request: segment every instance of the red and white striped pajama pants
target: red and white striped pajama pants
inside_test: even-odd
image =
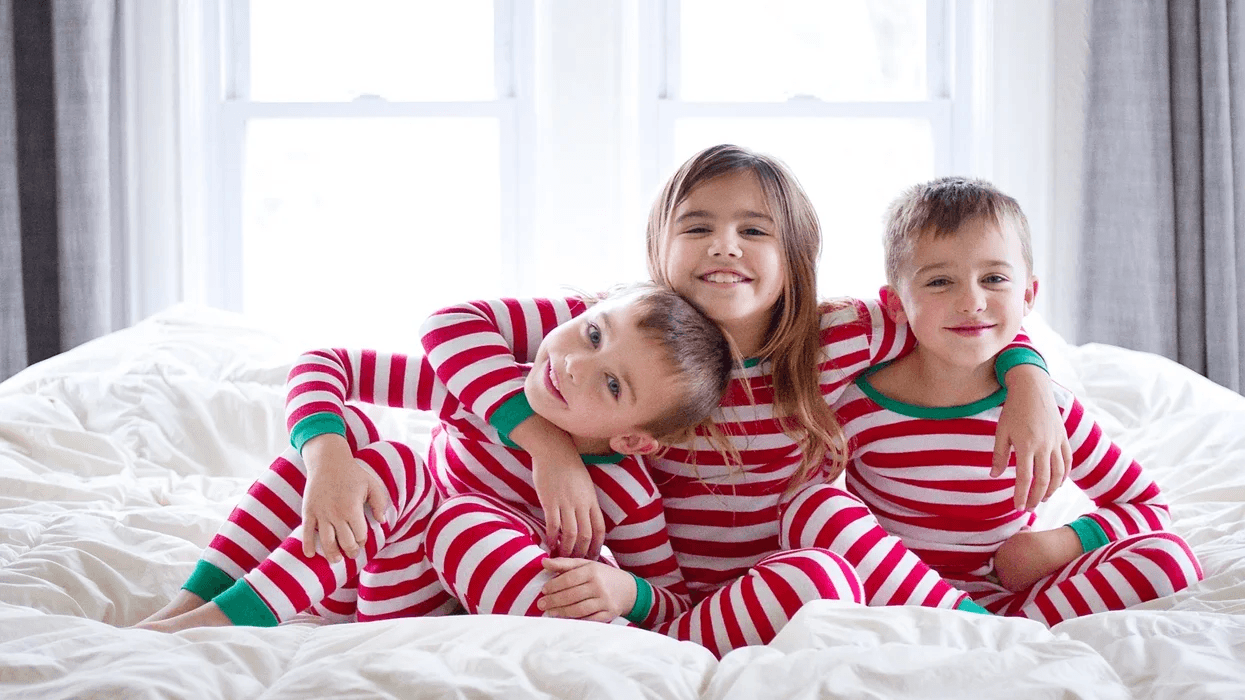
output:
[[[353,560],[344,557],[335,565],[318,552],[311,558],[304,557],[301,512],[307,470],[301,456],[290,447],[251,487],[205,550],[202,558],[236,580],[241,576],[268,605],[279,622],[307,609],[333,619],[348,619],[355,613],[359,621],[407,616],[445,615],[458,606],[440,584],[425,552],[424,535],[439,498],[425,461],[406,445],[380,440],[373,422],[357,409],[347,405],[345,412],[347,439],[358,463],[378,476],[387,489],[392,506],[384,522],[376,522],[368,511],[369,532],[362,552]]]
[[[438,509],[429,528],[428,549],[444,584],[470,612],[537,616],[543,614],[536,606],[542,585],[553,577],[540,564],[548,555],[543,523],[513,506],[487,496],[465,495],[448,498]],[[654,612],[649,619],[662,620],[652,630],[680,640],[698,642],[719,657],[740,646],[768,643],[803,605],[810,600],[829,599],[863,602],[863,590],[852,568],[842,557],[823,549],[810,548],[768,555],[737,580],[716,590],[674,618],[657,610],[662,592],[655,588]],[[622,553],[616,550],[615,555],[628,570]]]
[[[841,489],[825,484],[812,484],[801,489],[782,510],[780,529],[780,545],[785,549],[808,547],[824,548],[843,556],[856,571],[863,585],[865,603],[872,606],[903,605],[919,605],[927,607],[954,608],[965,596],[965,592],[956,589],[903,544],[899,538],[888,534],[863,502]]]
[[[1093,613],[1124,609],[1136,604],[1173,594],[1202,578],[1202,569],[1190,547],[1183,539],[1173,533],[1161,531],[1129,536],[1084,553],[1056,572],[1037,581],[1027,590],[1013,593],[984,578],[969,579],[958,583],[978,603],[995,614],[1033,619],[1050,626],[1069,619]]]

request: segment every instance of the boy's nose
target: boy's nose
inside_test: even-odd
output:
[[[564,356],[563,369],[563,374],[567,381],[571,382],[572,384],[577,383],[577,378],[580,372],[580,368],[581,363],[574,353],[569,353]]]
[[[962,311],[967,312],[979,312],[985,309],[986,303],[984,290],[975,285],[968,285],[966,291],[961,300]]]

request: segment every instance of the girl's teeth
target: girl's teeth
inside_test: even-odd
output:
[[[743,277],[735,274],[721,273],[712,273],[705,276],[704,280],[714,283],[732,283],[745,281]]]

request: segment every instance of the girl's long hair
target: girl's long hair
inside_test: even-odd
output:
[[[796,441],[801,451],[801,464],[788,486],[794,488],[824,469],[829,480],[839,476],[846,461],[844,432],[822,394],[820,383],[821,343],[821,310],[816,291],[816,268],[822,242],[818,218],[809,199],[790,169],[776,159],[735,145],[719,145],[705,149],[685,162],[668,180],[650,212],[646,234],[648,270],[653,280],[670,287],[664,264],[668,230],[674,211],[698,185],[727,174],[748,170],[757,178],[776,226],[786,272],[783,292],[774,307],[765,342],[756,357],[771,361],[775,417],[783,431]]]

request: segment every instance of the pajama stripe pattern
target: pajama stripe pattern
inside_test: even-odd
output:
[[[291,373],[291,391],[286,413],[292,434],[300,423],[326,414],[343,416],[348,401],[361,401],[434,412],[441,419],[433,433],[428,459],[440,495],[480,494],[509,505],[530,519],[544,518],[532,481],[530,457],[522,450],[505,445],[496,429],[481,417],[469,412],[462,400],[434,373],[427,357],[335,349],[304,354]],[[589,466],[608,529],[606,540],[619,566],[651,582],[662,604],[654,609],[664,620],[687,607],[687,593],[667,536],[659,493],[646,468],[636,458],[617,455]],[[483,396],[504,403],[516,395],[514,391],[494,391],[491,382],[510,383],[520,392],[529,366],[515,366],[516,374],[494,374],[471,383],[454,385],[484,407]],[[454,359],[470,367],[478,363],[487,367],[490,354],[500,351],[479,343]],[[451,558],[443,565],[458,570],[465,564]],[[518,613],[506,600],[490,603]],[[368,590],[360,587],[360,600],[368,596]]]
[[[1109,544],[1088,553],[1016,596],[992,582],[994,552],[1012,535],[1034,525],[1035,514],[1014,509],[1015,463],[999,478],[990,477],[995,433],[1004,392],[969,406],[930,410],[883,398],[864,376],[845,391],[836,407],[852,449],[846,480],[848,489],[866,503],[886,531],[900,536],[906,545],[937,571],[972,594],[976,601],[994,612],[1031,617],[1053,624],[1078,614],[1118,609],[1174,592],[1201,578],[1200,566],[1186,543],[1168,531],[1171,517],[1157,485],[1143,473],[1142,468],[1107,437],[1067,388],[1055,384],[1055,395],[1074,455],[1069,477],[1096,505],[1085,517],[1099,527]]]
[[[439,583],[423,547],[423,533],[439,500],[425,462],[406,445],[376,440],[377,430],[366,416],[351,406],[345,412],[348,441],[359,466],[375,474],[385,486],[393,506],[383,523],[375,521],[369,511],[367,540],[358,558],[331,563],[319,553],[309,558],[303,555],[302,498],[306,482],[306,467],[300,455],[292,448],[276,459],[241,500],[203,554],[203,559],[236,580],[242,578],[261,597],[279,622],[309,609],[333,620],[365,620],[404,616],[448,614],[458,606]]]
[[[743,465],[728,465],[711,441],[703,436],[646,461],[660,489],[670,540],[699,615],[711,616],[696,629],[726,629],[738,625],[751,632],[726,638],[769,639],[752,633],[768,629],[773,621],[759,612],[773,610],[754,599],[747,604],[699,606],[718,591],[735,586],[717,598],[726,602],[758,591],[756,581],[772,581],[776,571],[797,575],[793,567],[766,568],[764,577],[757,573],[760,563],[780,551],[780,509],[800,460],[799,447],[774,417],[772,379],[768,361],[734,371],[726,400],[713,416],[741,456]],[[423,346],[440,379],[467,399],[477,414],[489,417],[514,393],[482,390],[501,377],[521,391],[522,363],[533,361],[538,343],[555,326],[583,312],[583,304],[574,298],[477,302],[451,307],[434,314],[423,326]],[[853,378],[870,366],[894,358],[911,349],[914,342],[906,326],[893,323],[877,302],[847,301],[823,304],[821,326],[822,351],[821,390],[830,404]],[[902,574],[903,586],[878,587],[873,604],[923,604],[930,598],[927,568],[918,575]],[[891,559],[872,551],[877,546],[888,552],[897,545],[878,532],[862,547],[827,535],[821,539],[831,541],[866,565],[874,561],[891,563]],[[841,581],[840,555],[823,549],[809,560],[825,563],[827,580]],[[791,590],[846,600],[858,598],[851,586],[834,592],[802,584]],[[512,474],[490,474],[493,483],[513,483]],[[799,533],[789,540],[817,541],[816,533]],[[954,605],[956,594],[938,598],[938,605]],[[1013,347],[1033,348],[1021,335]],[[920,569],[921,563],[908,556],[901,561]],[[867,579],[877,577],[873,570],[858,572]]]

